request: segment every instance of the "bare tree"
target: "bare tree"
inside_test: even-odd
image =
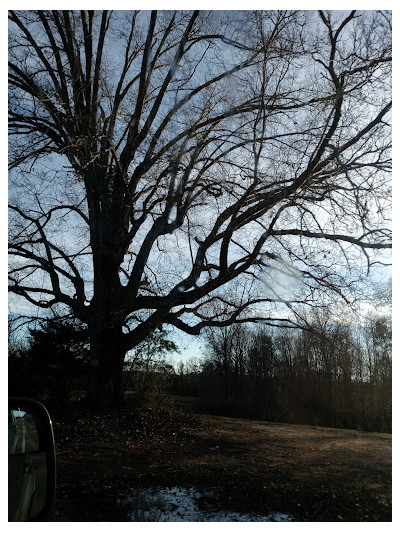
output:
[[[297,305],[318,304],[333,290],[350,299],[350,291],[379,257],[375,252],[391,247],[387,223],[389,194],[391,18],[389,12],[296,12],[288,11],[200,12],[10,11],[9,63],[10,175],[10,292],[41,310],[63,309],[88,325],[91,337],[93,379],[90,400],[103,405],[121,400],[121,374],[125,354],[165,323],[195,335],[205,327],[260,320],[270,324],[294,325]]]

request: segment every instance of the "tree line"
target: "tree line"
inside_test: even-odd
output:
[[[247,325],[233,325],[223,330],[216,330],[208,332],[206,354],[203,361],[191,361],[179,367],[175,381],[177,391],[200,397],[201,409],[217,414],[251,417],[272,421],[321,425],[325,426],[391,432],[391,391],[392,381],[391,358],[391,322],[388,316],[372,316],[362,327],[330,322],[321,314],[314,322],[312,329],[297,331],[292,330],[276,331],[263,327],[251,327]]]
[[[392,332],[390,316],[372,315],[361,325],[349,325],[341,321],[333,322],[330,314],[315,313],[308,329],[272,329],[267,326],[238,324],[219,329],[210,329],[204,336],[204,354],[201,359],[191,358],[187,362],[173,363],[171,353],[176,361],[178,346],[162,331],[153,334],[125,359],[123,375],[123,386],[132,405],[159,408],[167,403],[172,394],[198,397],[200,411],[223,415],[255,418],[272,421],[389,432],[392,426]],[[9,346],[9,393],[29,395],[54,403],[63,404],[71,400],[85,400],[90,368],[90,336],[87,328],[75,320],[49,319],[30,329],[24,342],[18,341],[11,335]]]

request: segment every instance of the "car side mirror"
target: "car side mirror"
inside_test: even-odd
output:
[[[54,438],[51,419],[45,407],[38,401],[27,398],[10,397],[8,403],[8,521],[42,521],[54,502],[56,481],[56,466]]]

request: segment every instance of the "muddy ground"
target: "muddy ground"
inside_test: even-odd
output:
[[[71,408],[68,412],[53,413],[53,422],[57,445],[58,488],[56,502],[48,521],[128,521],[130,510],[124,502],[131,489],[153,487],[194,487],[198,489],[211,489],[212,497],[203,498],[200,503],[205,509],[265,514],[276,512],[289,514],[297,521],[391,521],[391,435],[348,430],[274,423],[186,413],[154,413],[148,410],[123,410],[118,413],[101,414]]]

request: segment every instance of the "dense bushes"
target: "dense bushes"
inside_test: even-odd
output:
[[[24,344],[10,343],[9,350],[9,394],[32,396],[41,399],[45,398],[53,403],[62,402],[70,398],[74,391],[78,389],[85,390],[86,386],[89,358],[89,341],[87,329],[79,322],[72,320],[49,319],[40,323],[38,327],[29,329],[29,334]]]

